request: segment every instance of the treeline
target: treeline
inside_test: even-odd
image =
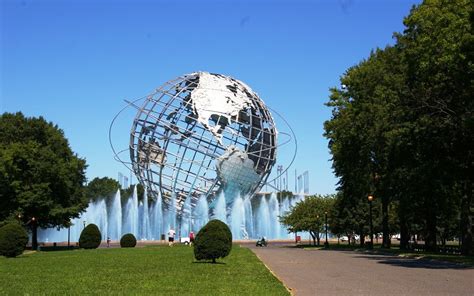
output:
[[[140,184],[133,185],[131,184],[128,188],[122,189],[120,184],[117,180],[107,177],[101,177],[103,178],[96,177],[89,182],[85,187],[85,196],[90,200],[94,201],[105,198],[110,202],[110,198],[114,196],[118,189],[120,189],[121,199],[122,204],[125,204],[130,196],[133,194],[134,187],[137,186],[137,196],[139,201],[143,199],[144,193],[144,187]]]
[[[69,227],[72,219],[79,217],[81,213],[85,211],[90,200],[109,197],[115,193],[120,187],[118,182],[109,178],[94,178],[87,186],[85,172],[87,167],[86,160],[80,157],[72,150],[64,133],[58,126],[46,120],[42,117],[27,117],[19,112],[14,114],[10,113],[0,114],[0,226],[15,221],[31,231],[32,248],[37,249],[37,234],[38,228]],[[125,198],[132,194],[133,190],[133,186],[120,191]],[[143,187],[139,185],[137,189],[140,198],[143,194]]]
[[[374,227],[383,232],[383,247],[390,247],[390,235],[399,232],[401,236],[401,248],[406,248],[411,234],[422,234],[427,249],[436,250],[437,242],[456,237],[461,239],[463,254],[473,253],[473,223],[474,203],[473,196],[474,156],[473,152],[474,124],[473,110],[474,78],[474,24],[473,2],[469,0],[431,0],[414,7],[404,21],[405,31],[394,35],[395,44],[372,52],[367,59],[348,69],[341,78],[341,87],[331,89],[330,101],[326,104],[332,109],[332,118],[325,123],[325,135],[329,140],[335,174],[339,177],[338,196],[335,201],[332,226],[335,232],[355,232],[362,237],[368,233],[368,195],[374,195]]]
[[[31,230],[32,238],[32,248],[37,249],[37,227],[68,227],[71,219],[76,218],[87,206],[88,201],[84,193],[86,161],[73,152],[64,133],[57,125],[47,121],[42,117],[26,117],[20,112],[14,114],[10,113],[4,113],[0,115],[0,224],[15,220]]]

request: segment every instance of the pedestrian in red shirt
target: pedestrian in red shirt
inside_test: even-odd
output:
[[[190,241],[190,245],[191,247],[194,241],[194,234],[192,230],[189,234]]]

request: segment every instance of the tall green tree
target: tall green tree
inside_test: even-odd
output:
[[[469,0],[429,0],[418,6],[414,7],[404,22],[406,28],[403,34],[397,35],[397,45],[402,51],[402,58],[407,67],[407,82],[410,92],[406,99],[406,110],[410,109],[413,116],[414,128],[411,133],[417,140],[413,148],[414,152],[419,156],[418,163],[424,169],[420,179],[426,206],[426,244],[433,249],[436,244],[436,234],[441,218],[445,214],[441,209],[449,208],[452,204],[450,197],[457,198],[453,195],[459,191],[460,198],[463,251],[466,255],[473,250],[472,223],[474,205],[472,184],[473,180],[472,174],[474,162],[474,119],[473,115],[474,103],[472,96],[474,92],[474,38],[473,17],[474,3]]]
[[[398,61],[399,55],[398,48],[388,47],[383,50],[379,49],[372,53],[368,59],[349,69],[341,79],[344,88],[339,89],[333,88],[328,106],[333,107],[333,117],[325,123],[326,136],[329,140],[329,147],[333,156],[333,167],[336,175],[340,178],[339,187],[346,199],[355,199],[355,201],[348,203],[358,209],[355,205],[361,202],[367,204],[367,195],[372,194],[381,202],[382,211],[383,244],[386,248],[390,246],[389,212],[389,206],[393,196],[393,189],[390,185],[391,175],[391,148],[388,144],[391,140],[393,131],[399,127],[397,116],[400,112],[396,107],[399,98],[404,91],[404,83],[403,68]]]
[[[390,208],[397,208],[402,247],[406,247],[410,234],[421,231],[428,249],[435,249],[439,238],[451,236],[457,222],[462,226],[463,254],[472,251],[473,214],[474,204],[472,187],[474,122],[473,117],[473,39],[473,2],[466,0],[447,1],[439,0],[428,0],[413,8],[404,21],[406,28],[404,32],[396,35],[396,45],[372,53],[368,59],[347,70],[340,80],[344,87],[332,89],[329,105],[333,110],[333,117],[324,124],[333,158],[333,169],[340,179],[339,188],[347,202],[340,203],[349,209],[370,193],[381,200],[384,246],[389,246],[390,224]]]
[[[287,226],[289,231],[293,232],[308,231],[312,237],[314,245],[320,245],[320,233],[324,231],[325,219],[326,214],[330,215],[332,206],[334,202],[334,197],[330,195],[325,196],[315,195],[313,196],[309,196],[295,205],[291,210],[291,211],[280,217],[280,221]]]
[[[15,216],[31,226],[33,248],[37,248],[37,227],[43,227],[66,226],[69,220],[78,216],[87,207],[87,200],[84,195],[84,189],[86,162],[73,153],[61,129],[41,117],[37,118],[28,118],[20,113],[13,114],[5,113],[0,116],[0,220],[4,220]]]

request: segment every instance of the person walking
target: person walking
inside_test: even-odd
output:
[[[174,238],[175,234],[176,234],[174,229],[172,228],[171,227],[168,233],[169,246],[171,246],[169,247],[173,246],[174,242]]]
[[[190,241],[189,245],[192,246],[194,242],[194,232],[192,231],[190,231],[189,236]]]

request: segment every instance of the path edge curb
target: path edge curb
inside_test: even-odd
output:
[[[290,294],[290,295],[294,296],[295,294],[293,290],[294,289],[289,288],[280,277],[278,277],[274,271],[269,268],[265,263],[253,250],[249,248],[252,252],[260,261],[268,270],[278,281],[280,281],[285,288]]]

